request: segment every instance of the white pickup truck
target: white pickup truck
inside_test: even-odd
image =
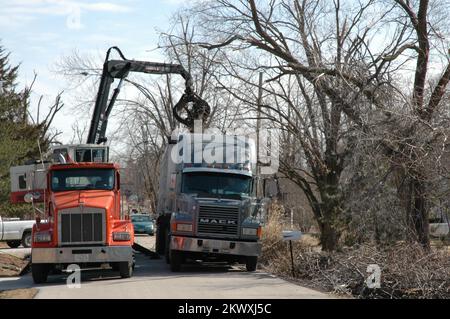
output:
[[[18,218],[2,218],[0,215],[0,241],[6,242],[9,247],[13,248],[17,248],[22,244],[23,247],[31,247],[31,243],[32,229],[35,220],[21,220]]]

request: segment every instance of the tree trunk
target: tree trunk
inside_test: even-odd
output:
[[[335,251],[338,247],[338,243],[340,235],[335,226],[333,221],[332,220],[328,220],[325,217],[322,223],[320,223],[320,230],[321,232],[320,239],[322,250],[327,251]]]
[[[338,188],[338,179],[337,174],[329,173],[323,187],[321,192],[320,190],[322,203],[321,208],[321,217],[319,222],[321,233],[321,237],[320,237],[322,249],[325,251],[335,251],[338,247],[340,235],[339,222],[338,222],[340,214],[342,211],[341,194]]]
[[[426,249],[430,249],[429,226],[429,213],[427,207],[427,200],[425,194],[425,184],[423,180],[417,177],[413,177],[410,182],[410,190],[411,202],[407,209],[407,215],[409,219],[409,224],[411,229],[411,233],[414,234],[414,239],[419,243]]]

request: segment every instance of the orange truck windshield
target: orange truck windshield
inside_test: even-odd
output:
[[[52,191],[88,190],[112,190],[114,187],[114,178],[115,174],[113,169],[68,169],[66,170],[53,170],[51,176],[51,187]]]

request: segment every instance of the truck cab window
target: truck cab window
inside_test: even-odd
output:
[[[197,196],[214,196],[231,197],[250,196],[252,189],[252,178],[248,176],[235,174],[227,174],[203,172],[192,172],[188,173],[184,173],[183,176],[182,193],[194,193],[199,195]]]
[[[25,175],[20,175],[19,178],[18,183],[19,181],[19,188],[22,189],[26,189],[26,182]]]
[[[52,190],[55,191],[84,190],[88,190],[92,189],[99,190],[112,190],[114,187],[115,178],[114,170],[110,169],[69,169],[65,170],[56,170],[52,172]]]
[[[92,161],[95,162],[106,162],[105,150],[103,149],[92,149]]]
[[[53,151],[53,159],[57,162],[59,162],[60,161],[59,156],[60,153],[66,160],[67,162],[69,159],[68,152],[67,148],[58,148]]]
[[[76,162],[92,162],[92,156],[91,149],[77,149],[76,152]]]

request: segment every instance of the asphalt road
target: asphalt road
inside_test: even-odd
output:
[[[40,289],[35,298],[39,299],[56,298],[67,298],[71,299],[88,298],[115,298],[119,299],[132,298],[144,299],[165,298],[183,299],[196,298],[255,298],[259,299],[270,298],[332,298],[332,296],[303,287],[260,271],[252,272],[246,272],[244,267],[217,265],[204,265],[200,264],[184,266],[182,272],[172,273],[163,259],[151,259],[143,254],[136,252],[136,267],[132,278],[126,279],[121,279],[116,272],[108,269],[102,270],[82,270],[81,288],[69,288],[66,284],[67,274],[49,276],[48,283],[40,285],[34,285],[30,274],[21,277],[7,278],[0,278],[0,290],[34,287]],[[138,236],[137,241],[148,248],[152,248],[154,237],[144,236]]]

